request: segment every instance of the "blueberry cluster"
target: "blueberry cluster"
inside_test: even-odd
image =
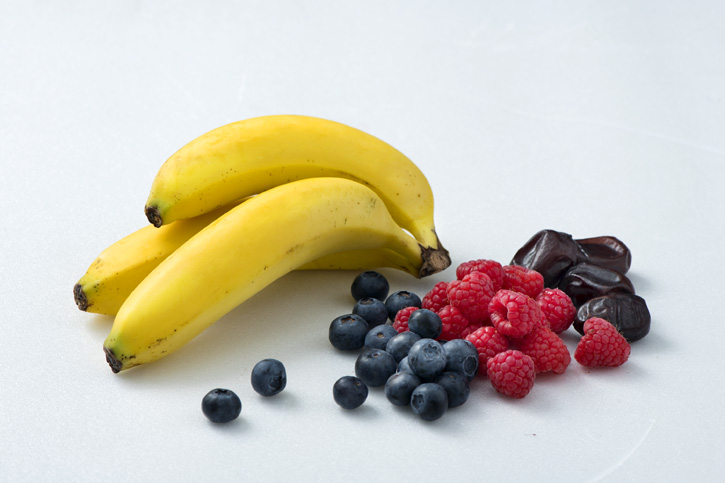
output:
[[[386,398],[395,406],[410,406],[414,414],[427,421],[438,420],[448,409],[464,404],[470,395],[470,383],[478,372],[479,356],[476,348],[471,342],[461,339],[446,342],[437,340],[443,328],[441,319],[434,311],[421,308],[421,299],[414,292],[398,291],[388,296],[389,284],[381,273],[370,271],[358,275],[352,283],[351,292],[356,302],[352,313],[338,317],[330,324],[329,341],[339,350],[362,350],[355,362],[355,376],[343,376],[333,385],[333,399],[344,409],[354,409],[364,404],[369,392],[368,387],[383,387]],[[409,331],[398,333],[391,325],[398,311],[411,306],[420,307],[410,315],[408,322]]]

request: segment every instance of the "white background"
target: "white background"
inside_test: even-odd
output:
[[[723,334],[722,295],[725,128],[725,8],[723,2],[563,1],[558,2],[308,1],[181,2],[105,1],[35,2],[17,0],[0,3],[0,206],[3,216],[0,246],[0,481],[458,481],[462,480],[643,481],[717,480],[723,475]],[[498,396],[484,377],[475,382],[469,402],[431,424],[389,404],[377,389],[359,411],[345,412],[332,402],[331,386],[338,377],[352,373],[355,355],[336,352],[326,339],[329,321],[353,307],[348,288],[355,272],[291,273],[239,307],[180,351],[156,363],[113,376],[100,349],[113,319],[77,311],[71,288],[103,248],[146,224],[143,207],[152,179],[164,160],[185,143],[212,128],[248,117],[281,113],[307,114],[344,122],[384,139],[411,157],[429,178],[435,194],[437,230],[456,264],[475,257],[506,261],[536,231],[549,227],[583,237],[615,234],[633,249],[632,280],[653,314],[651,335],[633,345],[630,361],[614,370],[587,370],[574,362],[563,376],[541,376],[523,401]],[[234,389],[243,401],[242,417],[230,425],[212,425],[200,412],[201,397],[214,386]],[[273,400],[257,396],[248,381],[252,365],[267,356],[281,359],[288,369],[288,389]],[[387,270],[393,288],[425,293],[436,281],[453,279],[453,269],[421,281]],[[573,331],[563,337],[573,352],[578,337]]]

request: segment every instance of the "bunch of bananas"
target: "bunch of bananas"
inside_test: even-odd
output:
[[[238,305],[285,274],[295,269],[336,269],[363,270],[376,267],[391,267],[421,278],[449,267],[451,258],[440,243],[434,228],[432,191],[423,173],[401,152],[373,136],[340,123],[306,116],[278,115],[249,119],[217,128],[188,143],[166,161],[155,177],[144,211],[152,225],[138,230],[104,250],[74,287],[74,298],[80,310],[116,316],[110,333],[104,343],[104,353],[113,373],[154,361],[178,349]]]

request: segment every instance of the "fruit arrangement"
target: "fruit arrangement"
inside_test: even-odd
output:
[[[305,116],[283,115],[254,118],[220,127],[191,141],[168,159],[156,174],[144,211],[152,225],[133,233],[104,250],[74,287],[74,298],[80,310],[116,316],[110,333],[104,343],[104,354],[114,373],[164,357],[193,339],[226,313],[290,271],[300,269],[367,269],[373,267],[391,267],[421,278],[438,272],[450,266],[450,257],[440,242],[434,228],[432,191],[426,177],[405,155],[381,140],[341,123]]]

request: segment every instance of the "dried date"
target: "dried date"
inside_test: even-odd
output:
[[[627,340],[631,342],[642,339],[649,333],[651,322],[651,316],[645,301],[642,297],[632,294],[612,294],[606,296],[598,297],[590,300],[579,307],[573,326],[577,332],[583,334],[583,326],[585,321],[593,317],[603,318],[613,324]]]
[[[615,293],[625,293],[634,294],[635,292],[632,282],[623,274],[615,270],[602,266],[589,263],[578,263],[565,272],[559,283],[558,288],[565,292],[571,299],[575,306],[579,307],[591,299]]]

